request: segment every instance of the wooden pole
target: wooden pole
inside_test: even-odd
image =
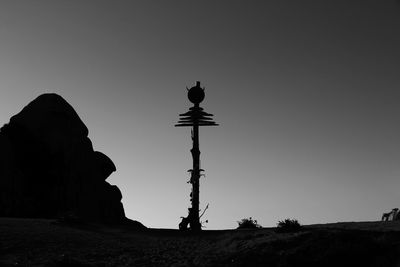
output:
[[[193,161],[193,168],[190,170],[191,174],[190,183],[192,184],[191,203],[187,217],[180,217],[183,219],[179,224],[179,229],[186,230],[189,224],[192,231],[200,231],[202,226],[200,220],[200,218],[204,213],[199,217],[200,210],[199,191],[199,182],[201,174],[200,163],[199,136],[199,126],[218,126],[212,119],[213,114],[206,113],[199,105],[205,98],[204,88],[199,87],[201,82],[197,81],[195,86],[188,90],[188,100],[194,104],[194,106],[190,108],[188,112],[179,115],[180,119],[175,126],[178,127],[183,127],[192,126],[192,138],[193,146],[191,150]]]
[[[189,217],[190,225],[191,230],[197,231],[201,231],[201,225],[199,215],[199,191],[200,169],[200,161],[199,138],[199,126],[198,121],[194,121],[193,128],[193,147],[191,150],[193,161],[192,180],[191,178],[192,188],[192,207],[190,211]],[[199,109],[199,104],[195,104],[195,109]]]

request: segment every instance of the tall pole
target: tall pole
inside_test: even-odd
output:
[[[174,126],[181,127],[185,127],[189,126],[192,127],[192,139],[193,145],[191,151],[193,162],[193,166],[191,170],[190,169],[191,175],[190,183],[192,184],[191,201],[191,208],[189,208],[189,213],[187,217],[181,217],[182,221],[179,225],[179,229],[183,230],[187,229],[187,226],[190,225],[190,230],[196,231],[200,231],[202,226],[200,220],[200,201],[199,192],[201,171],[203,171],[200,167],[199,133],[199,126],[218,126],[211,118],[214,115],[204,112],[203,109],[198,105],[203,101],[205,96],[204,89],[200,87],[200,82],[198,81],[195,86],[188,90],[188,99],[195,105],[189,109],[189,111],[183,114],[180,114],[180,121]]]
[[[189,214],[190,220],[190,228],[196,231],[201,229],[201,225],[199,215],[200,208],[199,207],[199,203],[200,203],[199,199],[200,177],[200,161],[199,138],[199,125],[198,121],[194,121],[193,126],[193,147],[191,150],[193,160],[192,179],[192,205],[191,214]],[[199,104],[195,104],[195,109],[199,109]]]

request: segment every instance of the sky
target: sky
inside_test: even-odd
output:
[[[205,88],[206,97],[201,106],[213,116],[219,127],[200,127],[201,166],[207,175],[200,182],[200,208],[210,204],[202,220],[209,220],[204,229],[232,229],[243,218],[251,217],[264,227],[272,227],[285,218],[295,218],[302,224],[379,220],[383,213],[400,206],[400,71],[400,2],[395,0],[259,1],[222,0],[218,1],[129,1],[115,0],[103,1],[5,0],[0,2],[0,124],[7,123],[11,117],[40,94],[51,92],[59,94],[72,105],[88,128],[94,148],[110,157],[118,169],[106,181],[121,188],[126,216],[153,228],[177,228],[181,216],[187,216],[190,190],[188,169],[192,167],[190,129],[175,127],[180,113],[186,112],[191,105],[187,98],[187,90],[199,80]]]

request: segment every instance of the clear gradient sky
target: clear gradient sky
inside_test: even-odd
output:
[[[190,128],[174,128],[179,113],[185,113],[190,106],[185,87],[193,86],[198,79],[206,87],[205,110],[214,114],[219,127],[204,127],[200,129],[201,158],[206,177],[201,180],[200,194],[201,208],[210,202],[210,207],[203,219],[209,219],[208,229],[235,228],[239,219],[251,216],[264,226],[274,226],[279,219],[296,218],[303,224],[349,221],[378,220],[383,212],[400,206],[400,3],[394,0],[260,1],[110,1],[2,0],[0,4],[0,124],[6,123],[28,103],[42,93],[53,92],[60,94],[73,106],[89,129],[89,134],[95,149],[109,155],[118,169],[107,180],[119,186],[123,194],[123,202],[127,216],[140,221],[149,227],[177,228],[181,216],[187,216],[190,189],[187,170],[191,168]]]

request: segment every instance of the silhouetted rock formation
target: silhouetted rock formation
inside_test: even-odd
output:
[[[30,103],[19,113],[11,118],[9,123],[0,128],[0,216],[17,217],[38,217],[53,218],[70,214],[89,221],[110,222],[124,222],[126,219],[121,201],[122,195],[118,187],[105,181],[111,173],[116,170],[114,163],[104,154],[93,150],[92,144],[88,136],[88,130],[75,111],[62,97],[56,94],[43,94]]]

